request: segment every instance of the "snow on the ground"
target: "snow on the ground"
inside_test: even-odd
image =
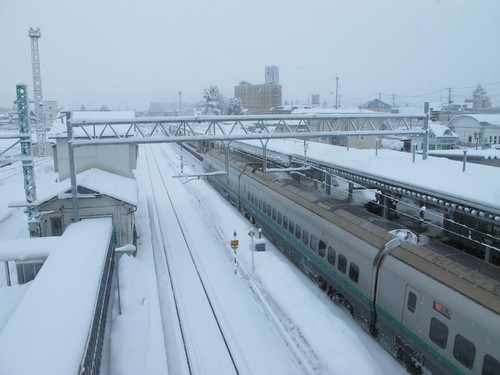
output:
[[[124,254],[119,261],[118,273],[120,297],[119,307],[115,305],[112,322],[110,349],[110,369],[112,374],[144,374],[149,373],[148,354],[150,347],[149,334],[151,303],[154,296],[150,295],[147,283],[143,276],[148,271],[137,259]]]

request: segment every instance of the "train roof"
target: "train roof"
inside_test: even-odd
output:
[[[500,315],[500,273],[496,267],[470,255],[457,250],[441,243],[433,241],[426,245],[419,246],[409,243],[403,243],[391,251],[390,255],[451,288]],[[333,198],[315,189],[302,185],[290,178],[276,177],[274,173],[264,173],[258,168],[248,168],[248,160],[230,154],[230,163],[235,168],[275,191],[287,197],[305,208],[334,223],[343,229],[371,244],[376,248],[381,250],[388,241],[395,237],[387,231],[402,227],[398,225],[355,206]],[[209,153],[221,161],[224,161],[224,152],[219,150],[213,150]]]

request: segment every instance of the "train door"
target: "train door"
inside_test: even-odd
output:
[[[405,302],[403,308],[403,313],[402,320],[403,326],[409,330],[417,335],[419,331],[419,318],[421,307],[421,293],[410,285],[407,284],[405,294]]]

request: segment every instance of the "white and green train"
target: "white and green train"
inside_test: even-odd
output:
[[[297,183],[285,173],[263,173],[257,164],[235,155],[229,155],[229,174],[208,176],[209,182],[244,215],[263,229],[263,233],[306,274],[334,299],[346,306],[356,320],[412,373],[500,375],[500,269],[438,242],[419,243],[410,232],[402,230],[400,234],[412,236],[412,241],[394,242],[398,228],[395,224],[355,206],[344,203],[320,192]],[[206,172],[226,170],[224,151],[213,149],[204,156],[204,168]]]

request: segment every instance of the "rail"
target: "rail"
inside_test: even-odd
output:
[[[111,240],[106,254],[106,258],[99,286],[98,296],[96,302],[93,319],[81,365],[79,375],[88,375],[99,374],[100,365],[102,354],[102,349],[104,338],[106,320],[111,288],[111,284],[115,262],[114,251],[114,244]]]

